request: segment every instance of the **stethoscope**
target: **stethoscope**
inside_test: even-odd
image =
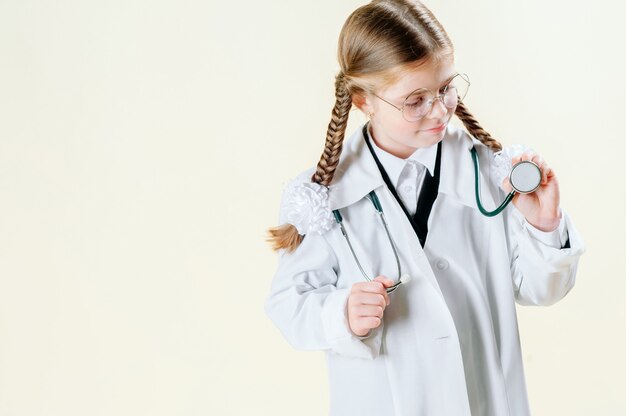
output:
[[[513,166],[508,176],[510,183],[513,188],[499,207],[492,211],[488,211],[482,206],[480,195],[479,164],[476,148],[472,146],[471,153],[474,165],[475,179],[475,194],[478,208],[482,214],[488,217],[493,217],[500,213],[512,200],[516,193],[527,194],[534,192],[539,186],[541,182],[541,171],[538,165],[531,161],[520,161]],[[402,270],[397,248],[387,224],[382,206],[375,192],[371,191],[366,197],[371,203],[378,214],[383,226],[396,261],[397,269],[397,283],[385,289],[387,293],[392,293],[400,284],[409,282],[411,277],[407,274],[402,274]],[[338,208],[332,211],[335,219],[339,225],[342,233],[348,245],[354,259],[360,271],[367,281],[373,281],[365,272],[355,252],[343,222],[343,218]]]
[[[402,275],[402,270],[397,248],[389,230],[382,207],[375,191],[371,191],[366,197],[371,202],[379,216],[391,247],[396,261],[398,277],[396,283],[390,287],[386,288],[387,293],[391,293],[393,291],[402,283],[408,282],[411,278],[406,274]],[[373,281],[365,272],[355,252],[343,223],[343,219],[338,208],[332,212],[336,221],[339,225],[342,233],[345,238],[347,243],[360,271],[367,281]]]
[[[486,216],[491,217],[495,216],[501,212],[512,200],[516,193],[525,194],[529,194],[535,191],[539,186],[541,182],[541,171],[538,165],[531,161],[521,161],[512,166],[511,170],[508,176],[512,189],[500,206],[492,211],[488,211],[482,206],[480,195],[479,166],[479,162],[476,149],[472,146],[471,153],[474,164],[475,180],[475,192],[477,205],[481,213]]]

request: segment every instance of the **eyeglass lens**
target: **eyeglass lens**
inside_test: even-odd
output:
[[[430,110],[435,100],[435,96],[429,90],[421,89],[414,92],[406,98],[404,102],[403,113],[404,117],[409,121],[415,121],[424,117]],[[454,108],[466,96],[469,86],[469,80],[465,74],[457,74],[450,82],[439,91],[440,96],[443,103],[447,108]]]

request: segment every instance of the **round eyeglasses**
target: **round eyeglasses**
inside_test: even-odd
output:
[[[451,77],[440,90],[439,94],[436,96],[428,89],[424,88],[420,88],[410,93],[405,99],[401,107],[399,107],[375,94],[375,96],[400,111],[405,120],[411,122],[417,122],[428,114],[436,100],[441,100],[445,107],[452,109],[458,105],[465,97],[470,86],[469,77],[465,74],[458,73]]]

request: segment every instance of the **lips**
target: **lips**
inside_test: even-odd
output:
[[[436,131],[441,131],[446,125],[445,123],[431,129],[427,129],[427,131],[435,132]]]

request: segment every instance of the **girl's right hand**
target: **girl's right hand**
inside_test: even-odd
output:
[[[383,276],[378,276],[373,281],[365,282],[360,282],[353,284],[348,299],[347,305],[349,325],[353,333],[358,336],[364,336],[368,334],[370,330],[379,326],[382,322],[383,313],[385,308],[390,302],[386,289],[394,284],[393,281]]]

